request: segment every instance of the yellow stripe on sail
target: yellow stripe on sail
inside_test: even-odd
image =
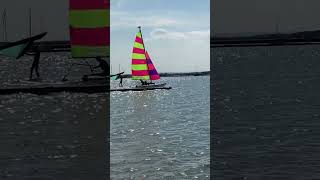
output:
[[[148,70],[147,64],[133,64],[132,66],[132,70]]]
[[[142,54],[132,53],[132,59],[136,59],[145,60],[146,58],[145,54]]]
[[[148,75],[146,76],[132,76],[132,80],[141,80],[139,79],[144,80],[150,80],[150,76]]]
[[[144,48],[143,44],[136,42],[134,42],[134,46],[135,48],[144,49]]]
[[[142,37],[140,32],[137,32],[136,36],[137,36],[141,38]]]

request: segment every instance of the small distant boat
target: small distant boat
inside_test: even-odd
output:
[[[164,89],[162,88],[166,86],[166,83],[158,84],[153,83],[152,81],[155,80],[159,80],[160,76],[157,71],[147,51],[146,51],[142,35],[141,28],[139,25],[138,29],[140,30],[136,33],[136,35],[132,52],[132,64],[131,68],[132,72],[132,80],[140,80],[141,84],[142,85],[137,85],[136,88],[140,88],[155,89],[159,88]],[[168,87],[169,90],[172,87]],[[149,82],[147,81],[150,80]]]

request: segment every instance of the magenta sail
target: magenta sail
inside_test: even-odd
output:
[[[154,65],[153,64],[151,59],[147,51],[146,50],[146,54],[145,52],[147,62],[148,68],[150,79],[151,80],[156,80],[160,79],[160,77]]]

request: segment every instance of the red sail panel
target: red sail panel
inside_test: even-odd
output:
[[[84,9],[110,9],[110,1],[108,0],[70,0],[70,8],[75,10],[77,9],[79,10]]]
[[[110,34],[110,27],[94,28],[72,28],[71,26],[70,30],[71,38],[71,44],[74,45],[94,46],[109,46],[110,42],[110,36],[106,36],[106,34]]]

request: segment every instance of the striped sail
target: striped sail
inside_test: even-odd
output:
[[[142,35],[140,31],[136,34],[136,36],[132,53],[132,80],[150,80],[150,78],[147,63],[144,44],[142,39]]]
[[[150,79],[151,80],[156,80],[160,79],[160,77],[155,67],[152,62],[150,57],[147,51],[146,50],[146,54],[145,52],[147,62],[148,68]]]
[[[71,49],[72,57],[78,58],[91,57],[108,57],[110,53],[110,0],[69,0],[70,6],[69,14],[70,32],[70,37]]]

